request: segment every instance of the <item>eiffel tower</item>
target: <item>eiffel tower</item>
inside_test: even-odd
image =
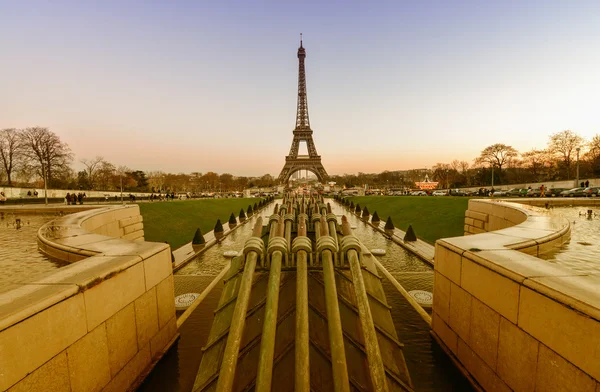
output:
[[[293,132],[294,136],[289,154],[286,158],[285,164],[278,178],[279,182],[283,184],[287,183],[292,174],[300,170],[307,170],[315,174],[321,183],[327,180],[328,176],[326,171],[321,162],[321,157],[317,152],[312,136],[313,131],[310,127],[307,102],[306,83],[304,60],[306,56],[306,52],[302,45],[302,37],[297,55],[299,60],[298,95],[296,126]],[[299,146],[302,141],[306,142],[308,155],[298,155]]]

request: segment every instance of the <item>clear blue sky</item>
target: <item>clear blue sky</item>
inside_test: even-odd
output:
[[[48,126],[70,145],[78,160],[101,155],[113,163],[137,169],[177,172],[214,171],[245,175],[279,174],[290,147],[295,119],[297,84],[297,50],[300,31],[304,34],[309,109],[316,147],[329,174],[407,169],[458,159],[472,161],[484,147],[501,141],[522,151],[545,147],[549,134],[569,128],[588,138],[600,132],[600,2],[516,1],[413,2],[229,1],[0,1],[0,127]]]

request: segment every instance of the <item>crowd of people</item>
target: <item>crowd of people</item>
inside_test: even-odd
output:
[[[65,197],[65,204],[70,205],[83,204],[83,200],[87,197],[84,191],[84,193],[78,192],[80,193],[75,194],[67,193]]]

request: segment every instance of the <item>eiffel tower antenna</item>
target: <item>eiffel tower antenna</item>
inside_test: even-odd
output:
[[[328,176],[321,162],[321,157],[317,152],[312,136],[313,131],[310,126],[308,111],[305,69],[304,65],[304,61],[306,57],[306,51],[302,44],[302,32],[300,35],[300,44],[297,55],[299,61],[298,94],[296,125],[292,135],[294,135],[289,155],[286,158],[286,162],[278,178],[279,182],[283,184],[287,183],[293,173],[302,170],[307,170],[315,174],[320,182],[324,182]],[[299,144],[303,141],[307,144],[308,156],[298,156]]]

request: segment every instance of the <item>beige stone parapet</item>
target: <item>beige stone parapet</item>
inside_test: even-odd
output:
[[[469,210],[465,213],[465,228],[476,229],[475,222],[482,222],[484,233],[475,235],[443,239],[436,242],[434,279],[433,334],[484,390],[544,391],[549,390],[596,390],[600,376],[600,274],[582,273],[535,257],[560,246],[569,239],[570,225],[566,219],[549,215],[537,208],[506,202],[483,200],[469,200]]]
[[[170,247],[166,244],[126,240],[127,235],[138,232],[143,236],[142,220],[137,205],[93,209],[61,217],[43,226],[38,233],[39,245],[45,252],[72,263],[49,274],[13,282],[10,290],[0,294],[0,391],[59,390],[85,391],[102,389],[123,391],[139,382],[140,378],[163,354],[177,337]]]

